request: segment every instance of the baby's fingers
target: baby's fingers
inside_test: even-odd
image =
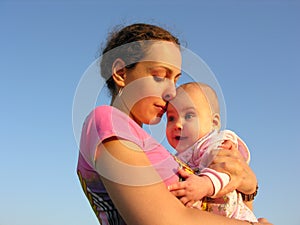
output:
[[[173,195],[177,197],[181,197],[186,195],[186,191],[184,189],[180,189],[178,190],[170,191]]]
[[[186,185],[185,186],[185,182],[179,182],[172,184],[168,186],[168,190],[173,191],[178,190],[185,189]]]
[[[187,179],[190,175],[191,177],[191,172],[186,171],[183,169],[179,169],[178,172],[181,177],[185,179]]]

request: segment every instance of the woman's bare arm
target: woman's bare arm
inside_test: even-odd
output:
[[[134,225],[180,225],[185,224],[190,225],[213,224],[241,224],[250,224],[247,222],[230,219],[210,213],[186,207],[168,191],[164,183],[158,180],[158,175],[151,165],[143,151],[133,144],[127,141],[109,140],[104,143],[99,145],[95,159],[96,167],[107,190],[119,212],[128,225]],[[144,178],[141,176],[147,176],[150,178]],[[126,178],[119,178],[124,175]]]

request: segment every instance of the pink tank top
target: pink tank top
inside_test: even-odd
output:
[[[125,224],[121,217],[115,208],[106,191],[98,174],[95,169],[95,163],[94,159],[97,145],[106,139],[112,137],[117,137],[135,143],[141,149],[144,151],[152,165],[156,170],[161,180],[167,185],[178,181],[178,177],[176,174],[178,170],[178,164],[170,153],[159,143],[155,140],[143,129],[134,121],[125,114],[114,107],[108,106],[99,106],[89,114],[84,123],[81,136],[79,158],[78,160],[77,171],[82,187],[89,201],[101,224]],[[126,169],[120,169],[120,178],[118,182],[129,185],[135,178],[126,179]],[[111,166],[120,165],[120,163],[117,163]],[[106,168],[105,171],[110,170]]]

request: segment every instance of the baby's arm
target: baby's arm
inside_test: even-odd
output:
[[[210,178],[204,175],[202,176],[198,176],[185,171],[186,170],[179,170],[179,172],[180,176],[184,178],[184,181],[175,183],[169,186],[168,187],[168,188],[172,194],[179,198],[182,203],[188,207],[192,207],[194,203],[200,200],[204,197],[206,196],[210,196],[214,194],[214,189],[213,184]]]

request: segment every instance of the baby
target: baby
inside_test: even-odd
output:
[[[194,188],[190,188],[188,193],[178,185],[171,185],[169,189],[174,194],[186,205],[202,209],[211,212],[229,217],[252,222],[258,222],[252,211],[247,207],[243,201],[241,193],[234,191],[220,198],[215,197],[221,189],[227,185],[230,179],[227,174],[218,172],[208,167],[217,153],[220,145],[226,140],[230,140],[235,144],[247,163],[250,161],[250,154],[246,145],[234,132],[227,130],[220,130],[221,125],[219,105],[217,96],[214,90],[209,86],[202,83],[193,82],[184,84],[177,88],[177,92],[176,97],[169,102],[167,110],[167,122],[166,135],[169,143],[177,152],[176,157],[181,161],[187,164],[197,176],[193,176],[189,181],[189,186]]]

